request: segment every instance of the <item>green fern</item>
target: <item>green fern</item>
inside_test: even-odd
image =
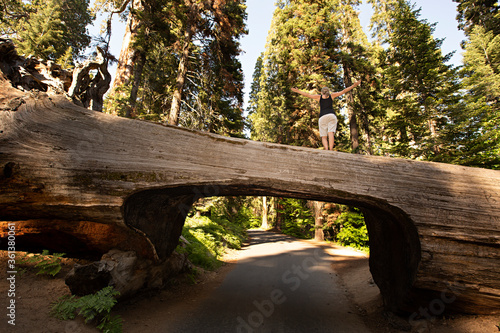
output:
[[[122,325],[123,319],[119,316],[112,316],[108,314],[101,320],[101,324],[96,327],[101,330],[102,330],[103,333],[121,333],[122,331]]]
[[[51,311],[51,315],[59,319],[64,320],[73,320],[76,316],[76,309],[77,309],[76,305],[77,299],[76,301],[75,296],[70,296],[66,295],[58,299],[54,304]]]
[[[120,293],[111,286],[108,286],[95,293],[78,298],[74,296],[64,296],[54,303],[52,309],[51,314],[55,317],[62,320],[67,320],[74,319],[78,315],[83,317],[86,323],[96,320],[99,320],[100,324],[96,327],[106,333],[120,333],[122,330],[122,319],[118,316],[111,316],[110,312],[112,308],[116,303],[116,298]]]
[[[61,265],[62,259],[65,253],[53,253],[51,256],[49,250],[43,250],[42,254],[24,255],[19,262],[19,264],[35,264],[34,268],[38,268],[37,275],[47,274],[53,277],[61,271],[62,267]]]

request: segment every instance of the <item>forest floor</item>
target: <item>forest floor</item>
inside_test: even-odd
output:
[[[407,318],[390,315],[384,312],[378,288],[374,285],[368,266],[368,257],[364,253],[330,244],[308,241],[324,248],[335,260],[332,270],[340,279],[365,324],[374,333],[390,332],[473,333],[494,333],[499,331],[500,316],[475,316],[455,315],[418,321],[409,326]],[[11,298],[8,294],[11,288],[7,266],[7,251],[0,251],[0,260],[2,269],[0,273],[0,292],[2,293],[0,307],[4,313],[1,317],[0,332],[39,333],[95,333],[99,331],[90,324],[85,324],[81,318],[71,321],[61,321],[50,316],[51,304],[70,292],[64,282],[64,278],[76,261],[71,259],[64,259],[62,271],[54,278],[46,276],[37,275],[34,267],[15,278],[15,326],[8,323],[8,308]],[[180,277],[172,281],[171,285],[163,290],[144,294],[132,299],[121,302],[114,307],[113,314],[122,315],[124,332],[127,332],[127,323],[136,323],[143,320],[144,326],[154,328],[155,322],[151,312],[160,313],[164,321],[165,315],[174,317],[198,304],[223,282],[225,275],[234,268],[238,261],[238,251],[229,251],[225,259],[225,264],[215,272],[201,272],[195,284],[186,277]]]

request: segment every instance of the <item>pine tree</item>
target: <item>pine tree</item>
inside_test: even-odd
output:
[[[459,28],[463,30],[467,35],[471,34],[472,30],[475,26],[481,26],[487,31],[493,31],[494,34],[500,34],[500,6],[497,0],[454,0],[452,1],[458,3],[457,8],[457,19],[459,23]]]
[[[301,89],[319,91],[321,87],[327,85],[338,89],[341,85],[339,66],[340,61],[338,45],[338,26],[333,17],[338,1],[311,1],[304,0],[291,2],[278,1],[274,15],[263,60],[263,69],[261,75],[257,109],[252,116],[252,122],[254,127],[253,134],[255,139],[296,145],[317,147],[321,144],[319,138],[317,130],[318,105],[291,93],[290,88],[295,86]]]
[[[459,102],[449,115],[450,123],[447,127],[444,142],[446,149],[443,153],[437,156],[435,160],[444,162],[495,169],[500,169],[500,39],[500,35],[494,34],[493,30],[487,31],[483,26],[477,25],[470,30],[469,38],[465,43],[464,66],[461,72],[462,76],[462,88],[465,92]]]
[[[373,14],[370,20],[370,28],[373,32],[372,36],[376,38],[376,41],[380,44],[387,40],[393,32],[392,24],[393,24],[392,18],[392,14],[398,10],[399,6],[399,0],[367,0],[372,6]]]
[[[358,153],[362,150],[368,152],[372,151],[371,134],[370,121],[373,115],[374,109],[370,102],[372,97],[369,90],[371,78],[375,73],[374,61],[371,47],[365,34],[362,29],[356,9],[362,1],[356,0],[342,0],[338,12],[338,20],[341,25],[341,60],[344,83],[345,87],[351,86],[354,81],[361,78],[366,79],[362,88],[357,89],[346,94],[346,107],[348,115],[351,144],[352,151]],[[360,135],[364,132],[366,147],[361,141]],[[365,92],[360,93],[361,89]],[[361,129],[359,124],[361,121]]]
[[[17,23],[28,16],[28,8],[29,4],[25,4],[22,0],[11,0],[9,1],[2,1],[2,7],[0,10],[0,32],[2,36],[10,36],[16,33],[16,29]]]
[[[176,0],[165,2],[149,0],[143,3],[143,8],[133,11],[137,29],[122,47],[123,59],[129,61],[129,72],[123,71],[125,80],[119,87],[124,91],[108,100],[108,113],[115,109],[124,116],[129,109],[132,116],[157,121],[168,122],[186,127],[209,131],[232,136],[241,136],[243,131],[243,76],[240,63],[237,57],[240,52],[239,38],[245,33],[245,7],[241,1],[181,1],[182,5]],[[192,31],[186,36],[186,26],[191,26]],[[133,93],[137,86],[137,96]],[[189,18],[191,22],[183,22]]]
[[[441,144],[444,148],[441,153],[435,156],[433,160],[451,163],[496,169],[500,169],[500,86],[499,82],[500,78],[500,8],[497,1],[483,0],[453,0],[458,3],[457,9],[458,13],[459,28],[465,32],[468,39],[461,44],[464,49],[463,66],[460,72],[461,78],[461,95],[455,106],[449,110],[447,117],[450,121],[445,126]]]
[[[143,72],[148,65],[148,57],[160,47],[170,50],[175,38],[171,32],[172,26],[177,24],[176,12],[175,10],[178,6],[178,0],[165,1],[161,0],[150,0],[146,1],[132,0],[125,0],[115,4],[112,0],[109,5],[107,0],[98,0],[95,5],[100,8],[110,5],[114,8],[108,11],[112,13],[108,19],[108,28],[110,28],[112,15],[118,13],[122,15],[128,12],[126,28],[118,61],[116,73],[109,96],[105,107],[113,113],[128,117],[141,115],[141,106],[137,103],[139,91],[143,80]],[[172,59],[168,55],[164,55],[168,59]]]
[[[55,45],[58,40],[62,39],[63,33],[63,26],[61,18],[62,14],[62,9],[58,1],[50,1],[42,4],[38,7],[36,12],[31,14],[29,19],[24,29],[19,31],[17,41],[19,52],[27,56],[32,55],[39,58],[53,60],[57,52]]]
[[[14,2],[5,7],[1,17],[0,26],[3,35],[13,38],[17,45],[19,53],[33,56],[48,60],[60,61],[62,63],[68,63],[68,49],[72,53],[71,60],[75,60],[90,43],[90,37],[87,33],[86,28],[93,18],[88,8],[88,1],[66,0],[52,0],[46,1],[35,0],[28,2]]]
[[[487,31],[481,26],[475,26],[471,32],[469,41],[465,43],[464,64],[464,72],[465,76],[462,83],[471,91],[475,94],[483,96],[488,103],[492,106],[497,106],[500,101],[500,34],[496,34],[492,31]]]
[[[116,71],[110,94],[116,99],[122,98],[126,101],[124,107],[126,117],[130,117],[132,111],[130,105],[130,99],[134,103],[133,97],[130,96],[131,92],[122,91],[132,82],[134,73],[138,75],[142,74],[136,68],[139,59],[144,59],[144,54],[138,44],[143,23],[138,16],[144,9],[142,1],[125,0],[119,10],[112,9],[111,12],[124,12],[128,5],[132,7],[128,12],[125,28],[125,32],[122,43]]]
[[[195,48],[193,44],[195,40],[204,43],[205,47],[214,52],[220,64],[223,64],[221,50],[230,51],[223,56],[228,56],[227,61],[234,66],[234,60],[228,59],[232,56],[239,54],[239,49],[237,40],[246,32],[244,21],[246,17],[246,8],[241,0],[215,0],[203,2],[197,1],[185,0],[185,4],[180,12],[182,25],[181,26],[179,61],[176,82],[173,92],[173,97],[170,110],[169,121],[170,124],[178,124],[185,84],[190,64],[189,58]],[[229,74],[228,78],[233,78],[238,76],[236,68],[232,68],[230,73],[225,69],[222,68],[222,74]]]
[[[257,58],[252,77],[252,81],[250,89],[248,104],[247,109],[248,116],[250,117],[256,112],[259,102],[258,97],[260,90],[260,82],[263,66],[263,53]],[[251,125],[250,128],[251,130]]]
[[[405,1],[400,1],[395,11],[390,14],[391,21],[386,23],[390,31],[384,41],[388,46],[385,52],[383,71],[385,88],[383,92],[387,98],[386,106],[388,119],[385,124],[385,135],[389,141],[389,152],[395,155],[413,158],[421,158],[428,159],[439,153],[438,141],[440,128],[445,120],[443,109],[452,101],[456,88],[453,68],[445,64],[452,54],[442,56],[440,48],[442,40],[435,39],[432,35],[434,29],[434,25],[419,19],[420,11],[413,8]]]

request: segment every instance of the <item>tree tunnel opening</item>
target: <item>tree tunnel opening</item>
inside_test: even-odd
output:
[[[256,185],[196,184],[196,185],[151,189],[137,192],[129,196],[122,207],[125,223],[137,232],[145,236],[154,248],[155,256],[158,260],[165,260],[178,245],[185,219],[194,202],[202,197],[221,196],[264,196],[285,197],[338,203],[357,207],[363,212],[368,231],[370,252],[369,263],[372,276],[380,290],[387,309],[396,312],[406,307],[409,301],[410,291],[415,280],[421,257],[421,249],[417,229],[410,217],[400,209],[374,197],[367,197],[331,190],[320,190],[311,188],[294,192],[276,186]]]

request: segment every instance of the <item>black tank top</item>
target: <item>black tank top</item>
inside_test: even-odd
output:
[[[333,101],[331,97],[331,94],[328,98],[324,99],[323,98],[321,94],[320,101],[320,113],[319,118],[320,118],[324,115],[332,113],[333,114],[335,114],[335,112],[333,108]]]

